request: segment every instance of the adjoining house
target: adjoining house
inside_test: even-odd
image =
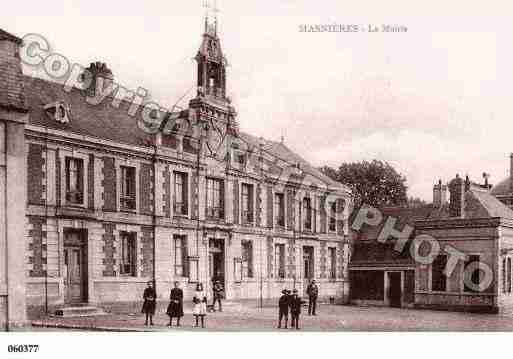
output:
[[[382,210],[383,219],[378,226],[365,225],[354,234],[353,254],[350,265],[351,299],[352,303],[453,310],[499,312],[511,310],[513,302],[511,278],[511,257],[513,253],[513,211],[493,196],[487,183],[479,185],[457,176],[446,186],[440,182],[434,186],[433,204],[417,208],[386,208]],[[401,241],[405,244],[402,251],[396,251],[396,244]],[[389,226],[382,233],[388,220]]]
[[[308,282],[314,278],[320,283],[320,295],[344,301],[349,289],[347,274],[349,251],[347,215],[351,201],[351,190],[325,176],[281,142],[266,140],[240,131],[235,109],[227,95],[226,63],[216,25],[205,19],[205,29],[197,56],[197,92],[187,108],[167,114],[168,126],[154,134],[142,130],[141,106],[134,115],[131,101],[109,96],[96,105],[87,100],[114,83],[113,72],[103,63],[92,63],[87,70],[92,82],[88,89],[74,88],[69,90],[59,83],[22,75],[19,55],[20,39],[0,31],[0,58],[9,57],[11,66],[0,68],[0,79],[7,78],[9,87],[0,81],[0,99],[1,121],[20,118],[20,131],[11,131],[0,122],[2,133],[8,143],[18,139],[22,150],[15,161],[10,158],[7,163],[7,182],[0,181],[0,193],[8,193],[7,201],[0,196],[0,216],[7,217],[9,240],[17,243],[6,250],[4,233],[0,234],[0,255],[8,259],[9,274],[0,271],[0,295],[11,293],[9,301],[22,314],[26,303],[31,311],[80,304],[95,306],[138,305],[147,281],[154,281],[159,298],[166,300],[174,281],[180,281],[187,297],[191,297],[197,282],[203,283],[208,291],[214,279],[223,282],[227,299],[278,297],[284,287],[305,290]],[[10,221],[11,213],[18,213],[16,224]],[[5,203],[13,206],[5,213]],[[0,175],[6,175],[1,162]],[[17,106],[15,94],[22,99]]]

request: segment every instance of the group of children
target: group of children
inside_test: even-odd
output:
[[[183,307],[183,290],[179,286],[179,282],[175,282],[173,288],[170,293],[170,301],[166,313],[170,319],[168,326],[172,327],[173,318],[177,319],[176,327],[180,327],[180,319],[184,316]],[[193,315],[195,319],[195,327],[199,327],[199,323],[201,320],[201,327],[205,329],[205,317],[207,313],[207,296],[201,283],[198,283],[192,300],[193,304]],[[148,282],[143,294],[143,301],[142,311],[146,316],[145,325],[153,325],[153,317],[155,313],[156,305],[156,293],[152,282]]]
[[[293,328],[300,329],[299,325],[299,321],[301,310],[301,306],[306,303],[299,297],[297,289],[293,289],[292,294],[290,290],[286,289],[282,290],[282,295],[279,299],[279,319],[278,328],[281,328],[283,318],[285,322],[284,328],[287,329],[288,327],[288,315],[290,310],[291,317],[290,328],[293,329]]]
[[[278,303],[279,307],[279,317],[278,328],[282,328],[282,320],[284,320],[284,328],[288,329],[288,323],[289,311],[291,316],[290,328],[300,329],[299,322],[301,311],[301,306],[306,303],[299,297],[297,289],[293,289],[292,293],[289,289],[284,289]],[[166,313],[170,319],[168,326],[172,327],[173,318],[177,319],[176,327],[180,327],[180,319],[184,316],[183,307],[183,291],[179,286],[179,282],[175,282],[174,287],[170,293],[170,301]],[[199,326],[201,320],[201,327],[205,329],[205,319],[207,312],[207,296],[201,283],[198,283],[192,300],[193,304],[193,315],[195,319],[195,327]],[[145,325],[152,325],[156,307],[156,293],[152,282],[148,282],[143,294],[143,304],[142,311],[146,316]],[[214,293],[222,291],[218,288],[214,288]],[[220,287],[220,283],[218,281],[214,284]],[[219,306],[221,310],[220,297],[219,299]]]

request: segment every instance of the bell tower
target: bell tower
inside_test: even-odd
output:
[[[223,54],[219,38],[217,32],[218,23],[217,18],[217,8],[215,4],[212,10],[207,2],[203,5],[207,8],[204,23],[204,31],[201,46],[195,58],[197,65],[197,90],[198,96],[207,96],[220,101],[226,100],[226,72],[227,62]],[[214,19],[211,21],[209,12],[214,11]]]
[[[236,121],[237,114],[226,92],[226,69],[228,64],[221,48],[221,43],[218,33],[218,24],[216,3],[212,6],[207,1],[203,4],[206,9],[202,39],[200,47],[195,57],[197,64],[197,88],[196,97],[189,102],[189,121],[200,129],[200,135],[205,139],[207,150],[206,155],[218,156],[227,150],[222,148],[226,141],[226,136],[238,136],[238,125]]]

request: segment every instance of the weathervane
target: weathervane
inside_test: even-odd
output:
[[[218,23],[217,14],[219,11],[217,4],[217,0],[213,0],[213,6],[209,0],[204,0],[202,5],[205,9],[205,32],[211,34],[215,36],[217,35],[217,25]],[[214,23],[210,25],[209,17],[211,12],[215,13],[214,14]]]

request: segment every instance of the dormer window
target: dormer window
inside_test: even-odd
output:
[[[55,102],[50,104],[46,104],[44,108],[47,114],[47,115],[54,119],[57,122],[65,124],[70,122],[70,106],[62,102]]]

